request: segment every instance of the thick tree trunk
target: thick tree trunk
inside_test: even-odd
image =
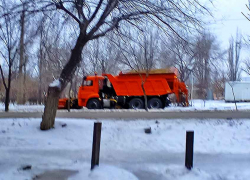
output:
[[[48,90],[47,98],[46,99],[44,112],[43,117],[43,121],[41,122],[40,129],[43,130],[47,130],[53,127],[54,125],[55,118],[58,105],[58,103],[60,92],[60,88],[56,87],[49,87]]]
[[[60,81],[60,88],[56,87],[49,87],[48,91],[48,95],[46,100],[44,113],[40,127],[41,130],[47,130],[53,127],[54,125],[56,113],[58,105],[58,101],[61,93],[67,85],[67,84],[72,78],[81,60],[81,56],[84,45],[85,46],[89,39],[88,38],[85,34],[81,33],[79,35],[75,46],[71,53],[71,56],[68,62],[64,67],[61,73],[59,81]]]

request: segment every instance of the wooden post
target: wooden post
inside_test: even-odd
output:
[[[193,152],[194,136],[194,131],[187,131],[186,134],[186,148],[185,161],[185,165],[187,169],[191,170],[193,167]]]
[[[93,170],[96,165],[99,165],[99,161],[100,149],[101,135],[101,131],[102,123],[98,122],[94,123],[94,125],[93,140],[92,149],[92,153],[91,166],[91,170]]]

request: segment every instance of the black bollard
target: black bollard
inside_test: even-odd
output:
[[[95,123],[94,124],[93,140],[92,149],[92,153],[91,166],[91,170],[93,170],[96,165],[99,165],[100,148],[101,136],[101,131],[102,123],[98,122],[97,122]]]
[[[194,136],[194,131],[187,131],[186,134],[186,148],[185,161],[185,165],[187,169],[191,170],[193,167],[193,152]]]

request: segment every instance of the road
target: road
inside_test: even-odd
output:
[[[65,118],[88,119],[125,119],[129,120],[138,119],[195,119],[246,119],[250,118],[250,112],[244,111],[220,111],[210,112],[206,111],[200,112],[161,112],[163,111],[155,112],[135,112],[131,111],[113,112],[102,111],[98,110],[100,111],[92,111],[83,112],[85,111],[72,112],[58,111],[56,117],[59,118]],[[1,112],[0,114],[0,118],[41,118],[42,116],[42,112],[8,112],[10,113]]]

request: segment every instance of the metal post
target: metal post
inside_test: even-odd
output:
[[[193,167],[193,152],[194,136],[194,131],[187,131],[186,134],[186,148],[185,161],[185,165],[187,169],[191,170]]]
[[[192,80],[191,91],[191,106],[193,106],[193,87],[194,81],[193,72],[191,72],[192,77],[191,75]]]
[[[93,170],[96,165],[99,165],[100,148],[101,136],[101,131],[102,123],[98,122],[97,122],[95,123],[94,124],[93,140],[92,149],[92,153],[91,166],[91,170]]]

